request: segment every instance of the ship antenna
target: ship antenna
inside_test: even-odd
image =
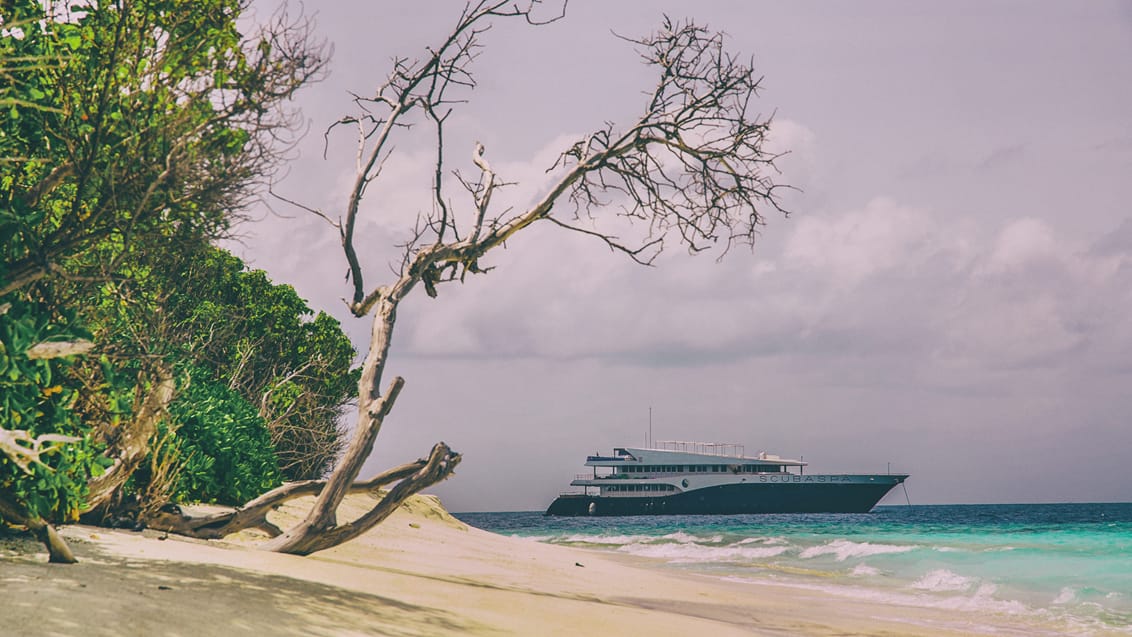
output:
[[[653,445],[652,440],[653,435],[652,430],[652,408],[650,405],[649,410],[649,433],[648,448],[652,448]]]

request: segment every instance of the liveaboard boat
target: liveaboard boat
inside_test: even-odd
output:
[[[546,515],[577,516],[793,513],[862,513],[870,511],[889,491],[906,480],[909,474],[813,474],[804,472],[808,463],[762,452],[753,457],[745,456],[742,444],[658,440],[649,448],[616,448],[611,456],[593,455],[586,458],[585,466],[592,467],[592,473],[579,475],[569,484],[583,488],[581,492],[561,494],[547,509]]]

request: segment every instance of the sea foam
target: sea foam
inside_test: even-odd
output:
[[[934,592],[957,591],[967,591],[976,583],[977,579],[960,575],[946,569],[936,569],[929,572],[910,585],[914,588]]]
[[[849,575],[856,577],[862,577],[879,575],[881,571],[880,570],[862,563],[857,565],[850,571]]]
[[[1063,587],[1056,598],[1051,602],[1054,604],[1067,604],[1073,601],[1076,597],[1076,590],[1070,587]]]
[[[676,543],[659,544],[653,543],[637,543],[623,546],[618,550],[637,556],[662,559],[672,563],[706,563],[735,562],[744,563],[776,556],[788,551],[787,546],[747,547],[733,545],[720,547],[691,543],[680,544]]]
[[[902,553],[910,551],[915,547],[870,543],[866,542],[860,543],[842,539],[837,539],[825,544],[804,549],[798,556],[803,559],[809,559],[825,555],[835,555],[838,562],[851,558],[856,558],[882,554]]]

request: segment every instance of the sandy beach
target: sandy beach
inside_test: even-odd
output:
[[[673,571],[648,561],[500,536],[467,526],[448,515],[434,498],[417,496],[374,531],[348,544],[304,558],[255,550],[259,537],[249,531],[220,542],[202,542],[147,531],[139,533],[80,526],[63,529],[82,562],[70,566],[47,565],[45,555],[10,542],[0,550],[0,635],[160,635],[169,637],[211,635],[615,635],[966,635],[972,632],[971,618],[960,613],[866,603],[793,588],[736,582]],[[980,633],[992,622],[998,635],[1033,634],[1008,618],[979,617]],[[276,522],[297,518],[307,503],[300,499],[279,510]],[[368,496],[355,496],[344,504],[344,517],[362,512]]]

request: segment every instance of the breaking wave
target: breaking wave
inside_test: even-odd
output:
[[[837,539],[825,544],[807,548],[798,555],[803,559],[809,559],[825,555],[834,555],[838,561],[844,561],[850,558],[858,558],[884,554],[903,553],[911,551],[916,547],[881,544],[877,544],[866,542],[855,542],[843,539]]]

